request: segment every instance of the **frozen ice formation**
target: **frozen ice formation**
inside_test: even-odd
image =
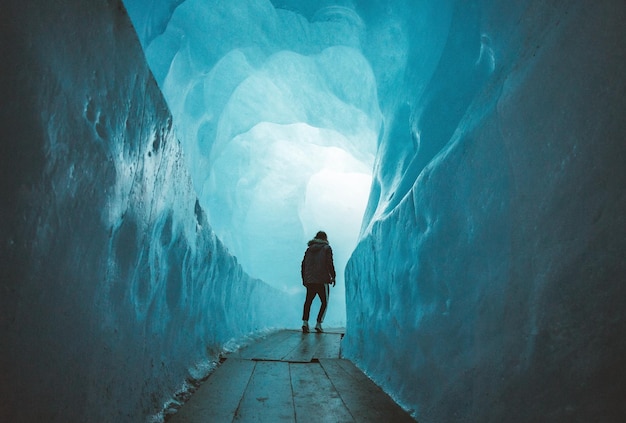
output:
[[[47,421],[138,422],[156,416],[174,394],[211,370],[223,348],[252,333],[299,324],[301,301],[247,274],[214,233],[197,198],[165,101],[147,65],[124,6],[115,2],[42,2],[16,3],[1,7],[9,25],[3,26],[2,47],[7,65],[2,74],[4,102],[1,119],[4,136],[2,158],[1,325],[2,421]]]
[[[619,0],[515,1],[242,0],[238,2],[186,0],[69,1],[9,0],[0,6],[4,18],[0,45],[5,65],[0,77],[4,100],[0,224],[1,419],[8,421],[159,421],[170,397],[213,368],[221,352],[277,327],[296,327],[302,300],[298,266],[307,240],[320,228],[326,229],[345,278],[331,299],[330,322],[347,323],[343,352],[421,422],[625,421],[625,262],[626,111],[626,5]]]
[[[244,1],[233,3],[188,0],[178,5],[161,2],[147,7],[143,2],[127,1],[129,11],[146,52],[146,57],[161,87],[173,115],[201,206],[205,209],[212,227],[247,272],[282,290],[301,293],[298,265],[307,241],[321,228],[328,232],[339,270],[343,268],[356,244],[371,182],[371,175],[381,121],[375,78],[361,48],[365,35],[363,21],[353,8],[338,4],[320,4],[307,18],[295,11],[275,7],[268,1]],[[340,270],[327,319],[329,324],[345,325],[344,280]]]

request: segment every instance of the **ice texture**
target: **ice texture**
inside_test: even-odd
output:
[[[338,286],[332,292],[327,320],[328,325],[345,325],[345,313],[343,269],[356,244],[371,182],[371,175],[381,122],[375,79],[369,63],[362,54],[363,22],[352,6],[322,2],[306,17],[296,11],[276,7],[268,0],[159,2],[126,0],[131,17],[141,39],[148,60],[172,112],[199,200],[213,228],[248,273],[280,289],[302,295],[299,267],[307,243],[319,229],[326,231],[334,251],[338,273]]]
[[[370,48],[366,53],[377,79],[385,129],[375,163],[374,182],[360,241],[346,268],[348,326],[343,351],[423,422],[620,422],[625,420],[626,294],[626,215],[626,151],[626,111],[626,5],[621,1],[509,2],[386,2],[385,6],[361,1],[368,38],[377,39],[393,32],[407,46],[405,63],[395,75],[388,75],[388,56]]]
[[[170,396],[210,370],[220,354],[274,327],[294,326],[301,305],[298,266],[306,240],[321,226],[327,228],[341,269],[346,264],[347,333],[341,351],[422,422],[626,422],[626,315],[626,214],[626,120],[626,6],[622,0],[462,1],[356,0],[126,1],[134,30],[120,1],[7,1],[2,3],[2,127],[0,229],[1,421],[154,421]]]
[[[308,3],[303,1],[275,0],[275,12],[266,1],[239,2],[236,7],[213,4],[203,20],[226,34],[219,44],[210,42],[212,31],[190,34],[192,11],[178,8],[167,24],[155,25],[146,33],[163,34],[144,41],[149,61],[171,105],[201,97],[174,94],[197,75],[207,74],[221,82],[208,106],[221,121],[205,125],[203,132],[222,156],[203,167],[210,177],[194,172],[194,182],[210,180],[209,189],[220,185],[219,177],[232,182],[227,190],[214,190],[208,201],[211,218],[222,219],[214,211],[226,203],[227,219],[243,222],[229,211],[235,204],[252,224],[235,236],[225,235],[233,245],[249,242],[255,228],[269,223],[261,212],[271,201],[247,208],[255,189],[269,180],[286,187],[276,175],[262,174],[249,157],[263,157],[270,168],[284,169],[260,151],[268,145],[292,154],[297,163],[301,150],[277,145],[286,133],[278,124],[318,126],[309,117],[312,100],[328,91],[306,64],[340,43],[373,74],[378,105],[382,115],[370,195],[359,242],[346,273],[348,330],[344,352],[422,421],[461,421],[624,420],[620,397],[626,377],[621,369],[625,346],[617,333],[624,332],[623,289],[618,276],[624,272],[624,178],[623,114],[625,33],[619,24],[625,5],[609,0],[586,5],[581,1],[521,1],[498,4],[486,1],[369,1]],[[347,135],[363,121],[355,115],[344,126],[333,122],[325,127]],[[343,72],[358,75],[340,60],[332,67],[335,78]],[[306,165],[303,173],[289,173],[289,178],[311,180]],[[253,253],[238,249],[256,272]],[[139,28],[151,26],[149,20],[137,17]],[[245,160],[244,171],[226,168]],[[288,240],[291,231],[271,231]],[[255,120],[268,121],[249,132]],[[339,23],[332,29],[323,26],[326,22]],[[243,40],[256,40],[242,49]],[[301,102],[288,103],[291,94]],[[324,113],[314,117],[327,123]]]
[[[302,301],[247,275],[213,232],[193,187],[166,103],[145,61],[134,30],[121,2],[99,1],[55,1],[4,2],[1,44],[4,62],[2,76],[2,164],[0,336],[1,420],[15,422],[137,422],[155,418],[174,395],[214,367],[220,353],[251,333],[298,324]]]

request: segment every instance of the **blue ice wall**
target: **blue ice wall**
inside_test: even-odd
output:
[[[625,352],[624,324],[625,219],[625,59],[624,4],[616,0],[488,2],[340,1],[257,1],[245,2],[255,7],[212,44],[200,44],[200,50],[227,48],[249,23],[255,32],[242,41],[262,40],[267,52],[250,45],[243,56],[257,58],[282,46],[267,42],[266,35],[280,33],[267,16],[289,18],[292,26],[306,28],[307,21],[340,22],[332,36],[317,30],[284,40],[286,46],[308,46],[314,54],[341,34],[374,82],[382,122],[371,194],[360,242],[347,268],[348,331],[343,351],[423,422],[624,421]],[[121,4],[115,1],[59,2],[2,2],[2,106],[0,257],[1,392],[0,417],[8,421],[137,421],[158,410],[184,380],[203,374],[228,340],[269,325],[284,325],[260,305],[274,291],[245,275],[212,232],[197,201],[168,112]],[[136,25],[140,40],[157,40],[181,1],[133,1],[152,20]],[[163,81],[173,57],[153,55],[163,63],[155,79]]]
[[[384,123],[362,238],[346,269],[348,329],[343,351],[423,422],[554,422],[591,421],[618,422],[626,420],[625,329],[626,207],[626,121],[622,118],[626,107],[626,6],[622,1],[452,2],[358,2],[372,46],[366,53],[377,78]],[[393,40],[382,54],[376,40]]]
[[[280,302],[272,288],[247,276],[212,231],[193,189],[167,106],[147,66],[138,39],[121,2],[104,0],[52,2],[44,1],[3,1],[0,45],[3,59],[1,123],[2,127],[0,243],[0,375],[0,420],[15,422],[53,421],[72,422],[138,422],[156,415],[176,391],[185,389],[184,383],[206,375],[227,342],[258,330],[298,320],[298,312]]]

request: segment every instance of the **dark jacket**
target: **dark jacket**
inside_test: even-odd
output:
[[[327,241],[315,238],[308,242],[308,246],[301,264],[301,272],[303,285],[314,284],[329,284],[334,281],[336,275],[333,260],[332,249]]]

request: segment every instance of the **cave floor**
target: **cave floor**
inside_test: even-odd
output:
[[[223,422],[333,422],[414,422],[414,420],[352,363],[341,357],[342,329],[330,329],[321,334],[313,332],[307,334],[292,330],[279,331],[228,356],[191,397],[178,412],[167,419],[168,423]]]

